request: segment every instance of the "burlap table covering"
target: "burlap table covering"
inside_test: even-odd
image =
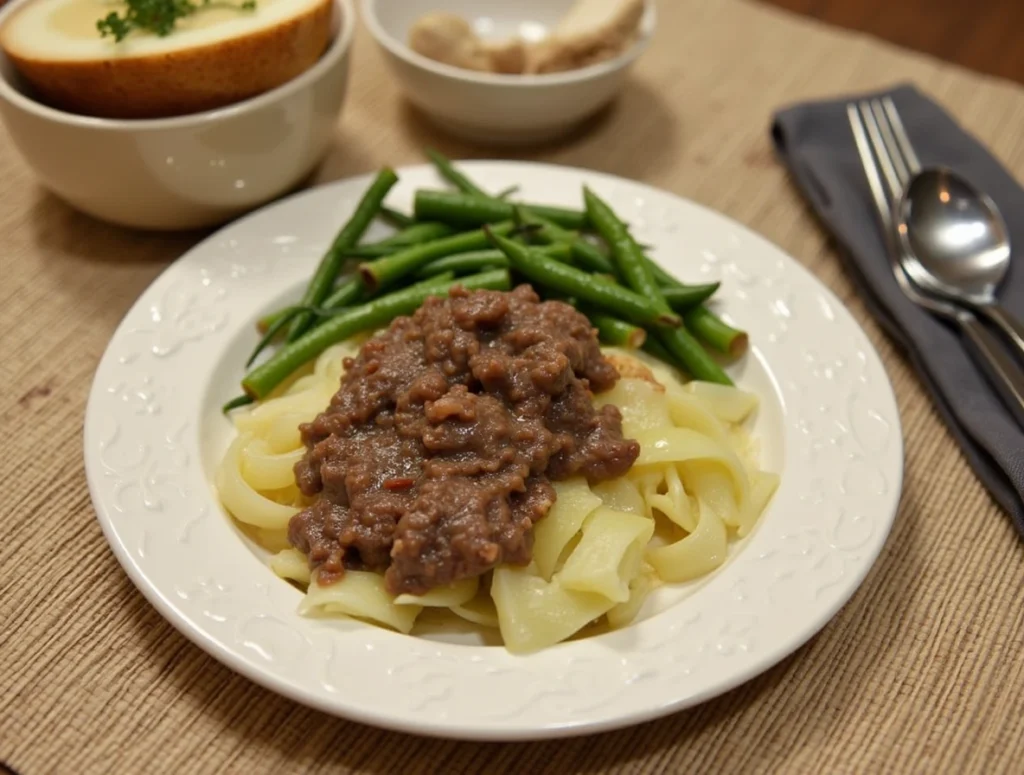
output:
[[[859,37],[814,25],[741,0],[661,0],[658,37],[619,102],[586,133],[528,154],[529,158],[590,167],[650,182],[724,212],[767,236],[809,267],[852,309],[881,353],[896,388],[906,440],[906,478],[901,510],[887,547],[861,589],[820,635],[782,664],[721,698],[659,721],[605,735],[539,744],[474,744],[422,739],[372,729],[321,714],[265,691],[222,666],[181,636],[146,603],[118,566],[95,521],[83,473],[81,427],[87,392],[96,364],[121,316],[156,274],[203,235],[151,235],[128,232],[92,221],[40,190],[8,142],[0,145],[0,397],[2,444],[0,451],[0,759],[23,775],[50,773],[249,772],[497,773],[502,772],[998,772],[1024,769],[1024,550],[1010,526],[972,476],[903,359],[868,316],[826,239],[772,157],[767,132],[771,111],[785,102],[914,80],[985,141],[1019,178],[1024,174],[1024,91]],[[335,149],[318,175],[322,181],[422,160],[420,148],[431,143],[456,156],[489,155],[444,138],[401,102],[371,41],[362,33],[356,43],[354,74]]]

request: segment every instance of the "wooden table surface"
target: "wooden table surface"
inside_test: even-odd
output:
[[[839,26],[868,33],[901,46],[919,51],[985,73],[1024,83],[1024,48],[1019,41],[1024,25],[1024,2],[1020,0],[893,0],[761,0],[766,3]]]

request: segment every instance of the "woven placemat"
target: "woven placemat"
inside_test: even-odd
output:
[[[619,101],[584,133],[528,157],[613,172],[668,189],[724,212],[762,233],[803,262],[847,303],[880,351],[896,388],[906,437],[907,468],[902,508],[888,545],[860,591],[819,636],[782,664],[721,698],[656,722],[594,737],[537,744],[473,744],[421,739],[372,729],[321,714],[265,691],[225,668],[175,632],[135,590],[110,553],[95,520],[83,474],[81,427],[87,392],[98,361],[120,317],[159,271],[201,237],[133,234],[91,221],[40,190],[7,142],[0,142],[0,390],[2,529],[0,551],[0,760],[23,775],[174,772],[565,773],[744,772],[1002,772],[1024,762],[1024,549],[1007,522],[972,476],[903,359],[868,316],[825,237],[772,157],[768,135],[770,113],[783,103],[912,80],[946,106],[1020,177],[1024,176],[1024,90],[739,0],[675,0],[659,2],[660,32]],[[432,144],[456,157],[494,154],[451,143],[402,102],[371,41],[362,33],[356,42],[352,89],[332,154],[318,175],[322,181],[422,160],[420,148]]]

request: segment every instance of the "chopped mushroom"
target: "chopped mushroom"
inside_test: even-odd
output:
[[[422,55],[439,62],[466,69],[482,71],[493,71],[491,58],[483,48],[482,43],[466,20],[456,15],[442,12],[435,12],[422,17],[415,23],[410,32],[410,45],[413,50]]]
[[[632,43],[644,11],[644,0],[578,0],[549,37],[531,49],[527,71],[533,73],[555,72],[581,68],[618,56]]]
[[[633,43],[644,9],[644,0],[577,0],[549,37],[533,45],[519,38],[497,41],[482,40],[475,32],[469,22],[457,15],[445,12],[433,12],[418,19],[410,31],[409,44],[414,51],[436,61],[469,70],[508,74],[548,73],[582,68],[617,56]]]

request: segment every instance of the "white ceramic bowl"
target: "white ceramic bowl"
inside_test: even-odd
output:
[[[224,222],[293,188],[310,173],[329,148],[346,91],[351,43],[356,23],[352,0],[334,0],[333,37],[321,59],[311,68],[272,91],[220,109],[164,119],[119,120],[88,117],[57,110],[36,101],[8,59],[0,52],[0,115],[14,143],[43,186],[75,207],[100,219],[130,227],[167,230],[195,228]],[[23,4],[33,0],[13,0],[0,13],[0,25]]]
[[[416,53],[407,45],[408,33],[417,18],[428,12],[442,10],[459,14],[472,23],[479,34],[498,39],[520,34],[534,41],[553,28],[574,0],[362,0],[362,19],[380,45],[408,99],[445,130],[472,141],[493,144],[521,144],[547,141],[570,131],[609,102],[616,95],[631,65],[648,45],[655,29],[656,15],[653,0],[648,0],[637,42],[617,58],[575,71],[536,75],[511,75],[474,72],[439,63]]]

